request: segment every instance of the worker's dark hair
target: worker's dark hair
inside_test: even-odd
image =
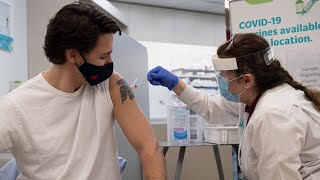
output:
[[[111,33],[115,34],[117,31],[121,35],[120,27],[117,22],[97,7],[91,4],[86,4],[78,2],[74,2],[65,6],[60,10],[56,14],[50,21],[47,27],[47,32],[45,38],[44,51],[50,62],[54,64],[63,64],[66,62],[65,55],[66,49],[75,49],[81,51],[79,52],[87,53],[94,48],[97,42],[99,35],[107,33]]]
[[[286,83],[295,88],[296,89],[304,91],[306,99],[311,101],[316,109],[320,112],[320,92],[312,88],[308,88],[304,86],[300,83],[294,80],[290,74],[281,66],[280,61],[276,59],[269,65],[266,64],[263,56],[246,56],[246,55],[254,53],[260,52],[270,47],[269,43],[261,36],[254,33],[246,33],[244,34],[238,34],[234,35],[232,39],[226,42],[219,47],[217,53],[220,58],[237,58],[237,62],[238,68],[235,72],[238,76],[245,74],[250,74],[254,76],[257,87],[260,94],[261,94],[270,89]]]

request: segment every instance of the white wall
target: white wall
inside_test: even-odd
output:
[[[129,22],[128,29],[128,34],[135,39],[139,41],[168,42],[172,43],[197,45],[212,46],[216,46],[225,41],[225,16],[187,11],[146,6],[110,1],[115,6],[127,17]]]
[[[64,1],[58,0],[28,0],[27,6],[28,12],[28,52],[28,60],[29,78],[33,77],[39,73],[49,68],[51,64],[47,59],[44,53],[43,47],[47,26],[51,17],[60,9],[66,4],[74,2],[74,0],[62,0]]]
[[[27,79],[27,35],[26,0],[7,0],[13,4],[12,9],[13,13],[12,14],[13,16],[11,30],[11,37],[13,37],[13,52],[7,52],[0,49],[0,95],[8,94],[9,90],[9,81],[13,81],[17,80],[26,81]]]

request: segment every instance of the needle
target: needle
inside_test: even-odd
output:
[[[147,82],[149,81],[147,80],[143,80],[143,81],[134,85],[135,87],[136,88],[146,83]]]
[[[130,86],[131,90],[133,90],[133,91],[138,87],[146,83],[147,82],[149,81],[147,80],[146,79],[139,83],[135,83],[139,80],[138,79],[137,77]]]

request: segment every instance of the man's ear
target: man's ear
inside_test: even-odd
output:
[[[78,51],[77,51],[74,49],[66,49],[65,53],[66,61],[69,62],[73,63],[74,64],[76,63],[79,55]]]

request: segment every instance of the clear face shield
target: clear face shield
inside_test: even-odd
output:
[[[233,102],[239,102],[240,100],[240,96],[246,89],[241,93],[237,95],[232,94],[229,90],[229,86],[228,83],[232,81],[234,81],[243,77],[243,75],[231,79],[227,79],[221,75],[221,71],[238,70],[237,59],[245,59],[243,60],[250,59],[256,61],[264,61],[265,65],[269,65],[275,60],[274,55],[272,50],[271,47],[269,47],[265,49],[258,52],[239,57],[231,58],[221,58],[217,55],[214,55],[212,58],[213,65],[215,69],[218,80],[220,94],[226,99]]]
[[[232,58],[221,58],[217,55],[214,55],[212,58],[213,65],[215,70],[220,72],[222,70],[238,70],[237,59],[245,59],[249,58],[253,59],[257,61],[261,61],[263,60],[266,65],[270,65],[274,60],[274,54],[271,48],[272,47],[269,47],[265,49],[260,51],[243,56],[236,57]]]

